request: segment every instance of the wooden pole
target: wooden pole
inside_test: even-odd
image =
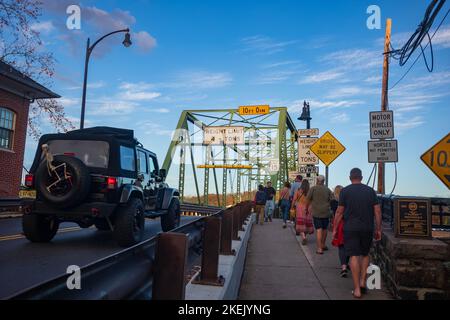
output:
[[[381,111],[387,111],[388,105],[388,100],[389,66],[389,54],[386,53],[390,51],[391,30],[392,20],[387,18],[386,24],[386,28],[384,50],[383,74],[382,83],[381,108]],[[385,194],[385,168],[384,163],[378,163],[378,190],[377,190],[379,194]]]

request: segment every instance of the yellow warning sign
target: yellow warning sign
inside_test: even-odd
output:
[[[450,132],[448,134],[427,151],[421,156],[421,159],[441,181],[450,189]]]
[[[251,106],[240,106],[238,110],[240,116],[241,115],[261,115],[268,114],[270,109],[270,106],[268,105],[255,105]]]
[[[311,146],[310,150],[314,152],[323,163],[328,166],[340,155],[347,149],[328,131]]]

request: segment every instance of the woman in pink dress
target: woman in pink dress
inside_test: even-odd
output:
[[[293,209],[295,205],[296,213],[296,234],[302,236],[302,245],[307,245],[307,234],[313,234],[314,230],[312,217],[310,207],[307,202],[306,196],[307,196],[309,189],[309,184],[308,180],[304,179],[300,187],[296,192],[293,199],[292,207]]]

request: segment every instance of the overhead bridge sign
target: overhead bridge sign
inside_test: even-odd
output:
[[[370,112],[370,139],[390,139],[394,138],[394,130],[393,111],[384,111],[380,112]]]

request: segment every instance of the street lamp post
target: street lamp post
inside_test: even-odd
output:
[[[297,120],[306,121],[306,125],[307,129],[311,129],[311,123],[312,118],[310,115],[310,107],[309,102],[304,101],[303,107],[301,115]],[[305,175],[309,178],[311,175],[312,174],[308,173]],[[307,165],[307,167],[311,167],[311,165]],[[306,136],[309,137],[311,136]]]
[[[125,47],[129,47],[132,43],[130,37],[129,28],[124,29],[111,32],[105,35],[100,38],[90,46],[90,40],[88,37],[87,42],[85,60],[84,76],[83,87],[82,101],[81,112],[80,125],[80,129],[83,129],[84,127],[85,110],[86,96],[87,81],[88,69],[89,59],[92,52],[96,45],[105,38],[113,34],[124,32],[126,33],[123,42],[122,42]]]

